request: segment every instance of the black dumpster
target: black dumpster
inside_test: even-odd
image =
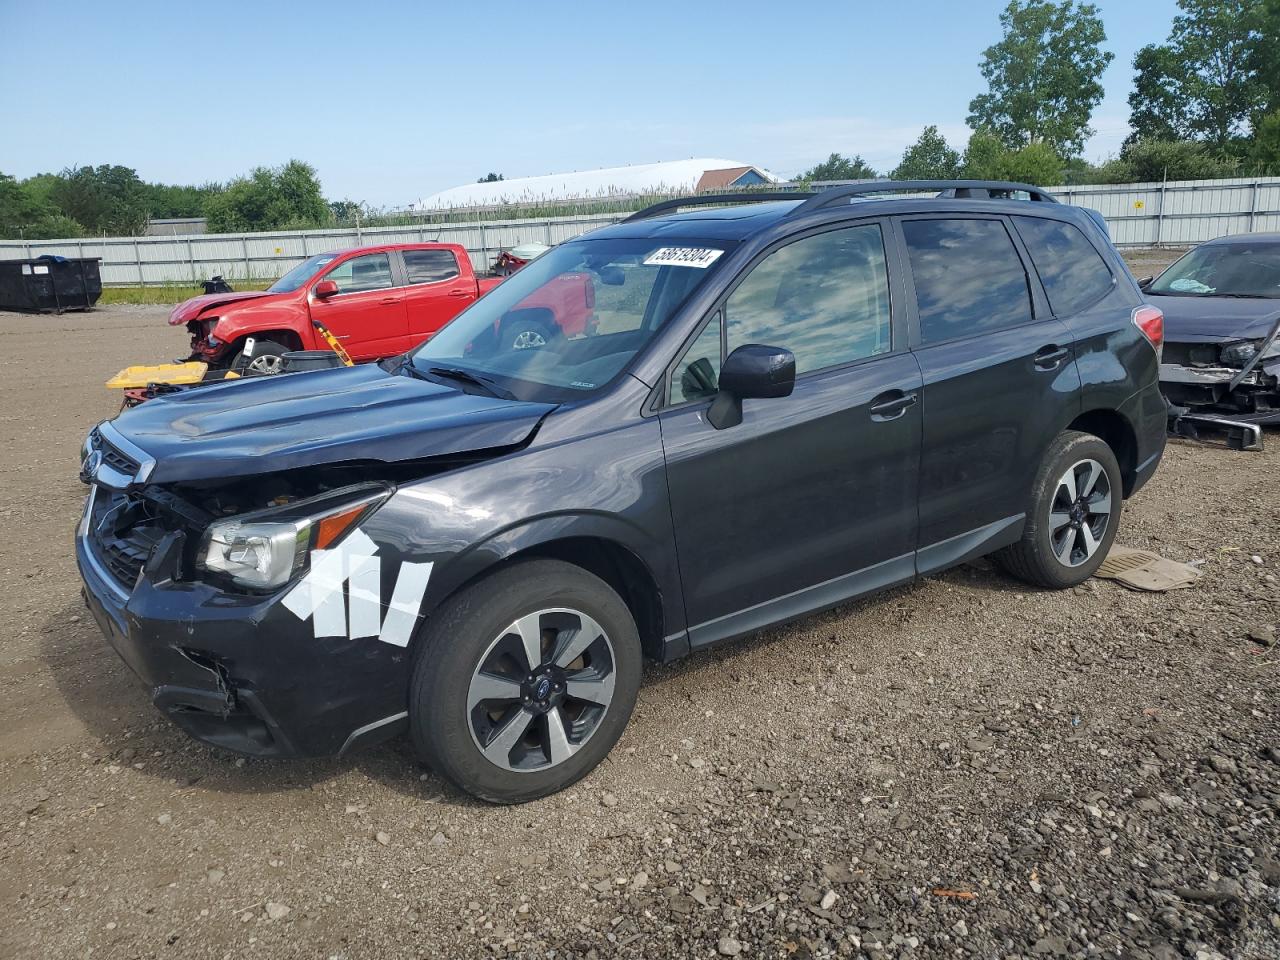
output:
[[[35,259],[0,261],[0,310],[7,310],[60,313],[66,310],[89,310],[101,296],[100,258],[65,258],[46,255]]]

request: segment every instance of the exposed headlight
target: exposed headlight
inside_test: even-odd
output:
[[[310,541],[308,520],[283,523],[257,522],[245,523],[235,519],[212,524],[205,533],[199,565],[209,571],[225,574],[238,584],[255,588],[269,588],[283,585],[304,565]]]
[[[1234,367],[1242,367],[1251,360],[1262,346],[1263,340],[1235,342],[1223,347],[1220,352],[1220,359],[1224,365]],[[1280,337],[1277,337],[1264,352],[1264,358],[1280,356]]]
[[[390,494],[388,488],[363,486],[333,492],[282,507],[214,522],[205,531],[197,557],[197,566],[207,572],[227,577],[236,584],[253,589],[273,589],[284,585],[307,565],[310,550],[329,548]]]
[[[1261,341],[1243,341],[1224,346],[1220,352],[1220,360],[1224,365],[1234,367],[1241,367],[1250,361],[1257,352]]]

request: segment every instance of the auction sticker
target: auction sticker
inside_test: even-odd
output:
[[[664,247],[656,250],[643,261],[644,265],[677,266],[705,269],[715,262],[723,253],[722,249],[683,247]]]

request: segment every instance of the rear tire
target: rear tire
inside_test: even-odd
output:
[[[622,733],[633,709],[642,673],[641,645],[634,621],[624,601],[603,581],[579,567],[556,560],[536,559],[514,564],[466,588],[431,617],[417,654],[410,694],[410,732],[417,752],[443,777],[466,792],[495,803],[522,803],[559,791],[585,776],[607,755]]]
[[[1122,479],[1117,459],[1109,446],[1095,435],[1066,430],[1051,443],[1033,485],[1026,523],[1020,541],[996,553],[994,558],[1009,574],[1028,583],[1051,589],[1062,589],[1078,585],[1092,576],[1103,562],[1117,535],[1123,502]]]

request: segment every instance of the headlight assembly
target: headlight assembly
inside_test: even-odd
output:
[[[363,485],[357,488],[347,488],[281,507],[216,521],[205,530],[197,556],[197,567],[205,572],[228,578],[237,585],[257,590],[273,589],[284,585],[306,566],[311,550],[329,548],[387,498],[390,489],[377,485]]]
[[[1252,340],[1233,343],[1221,348],[1220,358],[1222,365],[1239,368],[1251,361],[1266,340]],[[1263,353],[1264,359],[1280,356],[1280,337],[1276,337]]]

